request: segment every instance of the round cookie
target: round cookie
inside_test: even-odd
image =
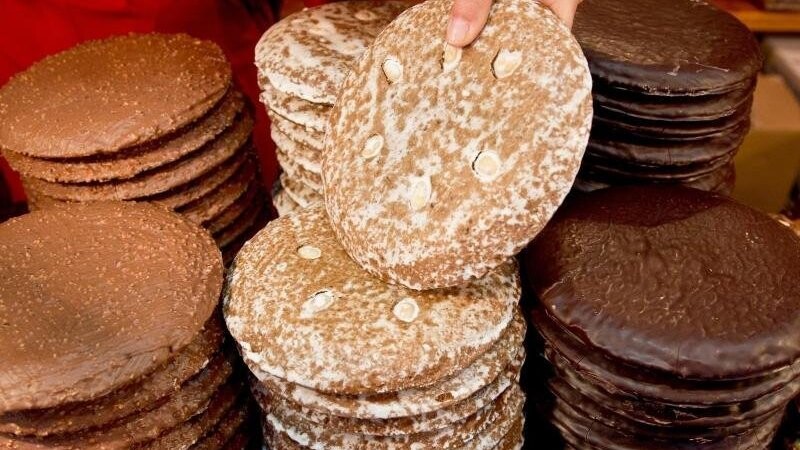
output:
[[[244,406],[245,390],[242,386],[242,382],[235,377],[213,395],[215,396],[189,420],[175,427],[168,432],[147,443],[143,448],[155,450],[160,449],[186,449],[191,448],[231,416],[239,413]]]
[[[188,344],[200,331],[216,307],[222,285],[222,267],[219,252],[208,234],[183,218],[155,205],[102,202],[93,204],[63,206],[30,213],[0,225],[0,317],[15,317],[0,329],[0,360],[8,362],[0,367],[0,412],[52,407],[68,402],[92,400],[139,379],[156,369]]]
[[[740,128],[750,123],[750,104],[746,105],[743,109],[731,116],[716,120],[708,121],[651,120],[632,117],[610,110],[601,105],[596,104],[593,120],[593,128],[608,132],[616,133],[619,138],[633,138],[637,136],[647,138],[702,140],[712,135],[716,135]]]
[[[300,205],[295,202],[289,196],[285,190],[282,188],[272,195],[272,202],[278,216],[284,216],[300,208]]]
[[[262,91],[260,98],[261,102],[266,106],[269,112],[286,120],[308,128],[314,132],[319,133],[325,133],[328,126],[328,120],[331,109],[330,105],[315,104],[280,92],[267,83],[261,87]]]
[[[160,400],[174,393],[181,385],[207,367],[223,342],[222,318],[215,314],[206,325],[203,331],[188,345],[169,361],[139,382],[127,385],[104,396],[87,402],[72,403],[54,408],[17,411],[0,415],[0,432],[22,435],[36,435],[41,436],[70,433],[97,427],[111,423],[144,409],[150,408]]]
[[[455,406],[475,395],[490,385],[504,386],[518,375],[526,355],[523,350],[510,355],[507,347],[511,342],[495,343],[493,348],[470,365],[457,373],[432,385],[419,388],[405,389],[394,393],[390,399],[385,393],[350,396],[325,393],[287,382],[264,372],[249,359],[245,360],[256,377],[273,395],[290,400],[307,408],[331,415],[356,419],[379,420],[391,420],[423,415]],[[518,346],[522,336],[518,336],[516,342]]]
[[[268,82],[279,91],[313,103],[334,104],[338,96],[340,85],[357,59],[383,28],[407,7],[408,3],[397,1],[343,1],[303,10],[280,21],[263,35],[256,47],[256,64],[261,80],[262,90]]]
[[[312,148],[301,143],[293,140],[283,133],[277,128],[273,128],[271,132],[271,136],[277,147],[308,171],[314,174],[321,174],[321,162],[323,153],[317,151]]]
[[[249,148],[249,140],[253,126],[252,116],[246,115],[217,139],[195,154],[191,154],[177,161],[141,174],[133,178],[103,183],[71,184],[52,183],[32,178],[22,178],[28,188],[57,199],[83,202],[105,200],[127,200],[159,194],[192,181],[208,173],[214,168],[228,160],[242,148]]]
[[[24,175],[52,182],[78,183],[108,181],[114,179],[125,179],[133,177],[138,174],[174,161],[201,148],[231,126],[235,118],[244,107],[244,99],[240,93],[232,91],[222,100],[220,105],[204,117],[167,136],[104,158],[91,157],[87,158],[53,159],[45,159],[30,157],[9,151],[4,154],[13,168]]]
[[[302,208],[305,208],[313,204],[320,203],[324,200],[322,196],[309,187],[287,176],[284,172],[279,178],[284,191],[290,199]]]
[[[672,120],[688,122],[692,122],[725,119],[748,107],[752,103],[755,79],[742,88],[723,94],[711,95],[677,96],[650,95],[612,88],[604,89],[600,83],[594,83],[593,97],[596,104],[610,110],[633,117],[655,120]]]
[[[242,215],[251,208],[257,206],[261,206],[260,203],[255,201],[261,191],[260,184],[256,179],[252,179],[248,185],[245,192],[241,195],[229,206],[211,220],[206,222],[204,227],[213,235],[229,227],[239,220]]]
[[[71,450],[76,449],[110,449],[137,448],[154,440],[162,440],[163,434],[184,426],[194,417],[205,410],[211,401],[225,391],[224,385],[232,372],[232,364],[221,354],[204,370],[197,376],[190,380],[165,401],[157,403],[154,409],[141,411],[116,423],[74,434],[58,435],[39,438],[26,436],[12,437],[0,435],[0,444],[5,448],[13,448],[22,450],[55,449]],[[155,448],[179,448],[158,446]]]
[[[293,140],[301,143],[320,152],[324,147],[324,142],[325,134],[286,119],[277,114],[268,111],[272,127],[274,127]]]
[[[594,76],[608,86],[666,96],[704,95],[730,92],[750,84],[762,65],[762,61],[757,41],[747,27],[731,15],[702,0],[682,0],[667,3],[657,0],[628,1],[624,0],[586,0],[578,7],[572,31],[583,48]]]
[[[440,429],[470,416],[491,403],[512,386],[518,374],[512,371],[520,369],[522,362],[514,368],[509,367],[506,373],[502,374],[491,383],[464,400],[452,404],[426,413],[387,419],[347,417],[329,413],[314,409],[282,396],[278,393],[272,393],[269,388],[256,381],[252,383],[254,397],[264,411],[269,411],[276,404],[302,413],[308,420],[321,425],[326,425],[345,432],[358,434],[387,436],[428,432]]]
[[[231,69],[218,45],[181,34],[153,34],[134,34],[87,42],[60,53],[45,58],[11,79],[0,91],[0,148],[39,158],[71,158],[113,153],[166,135],[204,115],[225,95],[231,83]]]
[[[218,188],[207,195],[190,204],[176,211],[196,224],[204,225],[221,214],[232,205],[246,193],[252,184],[257,183],[256,178],[256,167],[252,164],[245,164],[225,183]]]
[[[691,379],[722,380],[752,377],[790,365],[800,357],[800,285],[794,281],[800,278],[800,242],[790,231],[766,215],[739,204],[723,196],[680,187],[643,186],[614,188],[576,197],[566,204],[531,248],[526,262],[537,269],[530,272],[533,289],[547,311],[592,349],[617,360]]]
[[[340,394],[363,394],[389,392],[430,385],[467,367],[492,345],[511,321],[520,293],[515,263],[508,262],[482,279],[463,287],[440,291],[417,292],[383,283],[367,274],[346,255],[333,234],[320,204],[274,220],[243,247],[229,271],[224,303],[225,319],[243,357],[265,373],[318,391]],[[374,351],[354,351],[355,345],[361,345],[366,334]]]
[[[372,274],[417,290],[453,286],[480,277],[518,252],[543,228],[571,188],[587,143],[592,113],[590,75],[582,52],[567,28],[550,10],[536,2],[505,0],[493,2],[490,18],[477,41],[462,51],[444,45],[444,32],[452,1],[434,0],[415,6],[401,15],[380,34],[345,81],[340,98],[333,111],[326,143],[323,173],[326,207],[336,234],[351,257]],[[507,111],[499,121],[497,111]]]
[[[513,386],[505,391],[496,401],[486,406],[471,416],[451,424],[445,428],[428,432],[389,436],[372,436],[344,433],[340,430],[323,425],[314,424],[306,420],[302,414],[278,407],[270,410],[266,417],[267,422],[273,427],[284,432],[295,441],[303,442],[305,446],[315,449],[342,449],[346,448],[371,449],[455,448],[468,447],[473,440],[486,433],[493,428],[503,427],[507,430],[520,414],[524,400],[524,396],[518,386]],[[493,445],[484,444],[484,448],[493,448]],[[499,436],[492,443],[496,444],[499,440]]]
[[[142,200],[154,202],[173,210],[183,207],[208,195],[222,186],[240,170],[242,166],[254,163],[250,149],[242,148],[237,153],[202,176],[163,193],[143,198]]]
[[[264,216],[263,212],[264,206],[258,203],[252,203],[248,207],[233,223],[213,235],[220,248],[225,248],[245,236],[252,236],[256,230],[252,229]]]

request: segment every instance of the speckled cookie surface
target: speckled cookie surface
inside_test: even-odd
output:
[[[289,16],[270,28],[262,37],[256,47],[256,61],[262,85],[268,80],[277,90],[314,103],[334,104],[338,95],[339,87],[356,60],[384,27],[407,7],[407,3],[396,1],[377,2],[367,1],[343,1],[304,10]]]
[[[193,222],[199,224],[204,224],[215,218],[232,205],[247,192],[250,186],[255,182],[256,176],[256,171],[254,165],[249,164],[245,164],[228,180],[219,187],[204,197],[178,210],[179,213]]]
[[[384,419],[349,417],[318,410],[281,396],[279,392],[273,392],[262,383],[254,383],[253,395],[263,410],[269,411],[275,404],[302,413],[307,420],[320,425],[325,425],[345,433],[384,436],[389,436],[428,432],[445,428],[455,422],[465,419],[491,403],[507,390],[511,389],[516,375],[509,372],[502,374],[494,381],[466,399],[433,411],[421,414],[412,414],[396,418]]]
[[[154,34],[129,35],[88,42],[42,60],[16,76],[0,90],[0,148],[36,157],[67,158],[111,153],[165,135],[202,116],[222,98],[231,83],[231,69],[220,48],[215,44],[183,35]]]
[[[506,342],[500,345],[497,344],[470,365],[451,376],[431,385],[418,388],[406,389],[389,394],[383,393],[352,396],[325,393],[291,383],[263,372],[249,359],[245,360],[254,374],[265,387],[276,395],[293,401],[311,409],[338,416],[361,419],[395,419],[426,414],[454,407],[478,394],[490,385],[502,386],[517,377],[526,355],[523,351],[517,351],[508,362],[507,346],[511,342]]]
[[[139,382],[127,385],[104,396],[87,402],[80,402],[52,408],[12,412],[0,415],[0,432],[22,435],[34,435],[41,436],[70,433],[98,427],[111,423],[144,409],[148,409],[162,399],[174,393],[181,385],[207,367],[223,342],[223,326],[220,315],[215,314],[200,334],[174,357]]]
[[[592,113],[590,74],[581,50],[567,29],[550,10],[533,1],[509,0],[494,2],[486,28],[474,44],[460,52],[443,44],[451,0],[434,0],[410,8],[382,32],[347,78],[331,117],[323,170],[326,206],[335,230],[345,249],[361,266],[375,275],[417,289],[452,286],[480,277],[515,254],[542,229],[571,188],[587,143]]]
[[[0,329],[0,360],[8,362],[0,367],[0,412],[48,407],[71,401],[85,401],[104,395],[151,372],[185,346],[199,333],[217,304],[222,282],[221,259],[214,243],[204,231],[178,216],[154,205],[121,203],[99,203],[52,208],[13,219],[0,226],[0,316],[15,319]]]
[[[225,388],[220,386],[225,385],[232,371],[232,363],[221,355],[197,376],[189,380],[178,390],[164,401],[156,404],[153,409],[140,411],[121,421],[100,428],[88,430],[80,433],[50,436],[41,438],[25,436],[10,436],[0,435],[0,444],[5,448],[12,448],[22,450],[42,450],[47,449],[70,450],[88,450],[123,449],[147,447],[151,442],[163,439],[167,435],[191,422],[192,418],[205,412]],[[173,447],[157,446],[154,448],[181,448]]]
[[[323,199],[322,195],[318,194],[314,190],[298,181],[286,176],[289,174],[285,173],[280,175],[280,181],[284,191],[292,201],[298,204],[302,208],[304,208],[317,203],[321,203]]]
[[[53,183],[31,178],[23,178],[27,186],[48,196],[62,200],[81,201],[116,200],[127,200],[162,193],[202,176],[233,156],[241,148],[247,145],[253,126],[253,118],[246,115],[218,138],[200,151],[167,165],[143,173],[133,178],[103,183],[94,183],[72,184]]]
[[[532,247],[527,261],[536,269],[531,271],[531,282],[538,298],[559,323],[595,350],[631,364],[656,369],[690,379],[742,379],[788,366],[800,357],[800,285],[794,281],[800,277],[800,242],[790,231],[766,215],[739,204],[723,196],[686,188],[654,187],[614,188],[578,197],[566,204]]]
[[[407,389],[389,394],[382,394],[350,396],[324,393],[288,382],[261,372],[250,363],[249,367],[265,388],[277,396],[288,399],[304,407],[327,414],[353,419],[389,421],[406,419],[441,411],[445,412],[467,406],[463,403],[494,392],[502,392],[517,380],[526,355],[521,351],[493,381],[479,372],[487,367],[485,361],[478,361],[453,376],[433,385],[420,388]]]
[[[266,419],[271,426],[288,434],[293,440],[313,449],[397,449],[438,448],[462,448],[483,434],[488,433],[490,429],[500,427],[509,428],[520,413],[525,398],[517,385],[505,391],[495,402],[486,406],[471,416],[451,424],[447,427],[429,432],[390,436],[372,436],[344,433],[340,430],[310,422],[301,414],[278,407],[273,409],[267,414]],[[492,449],[504,433],[489,442],[472,448]]]
[[[288,214],[295,210],[300,208],[300,205],[290,198],[286,191],[282,188],[275,192],[272,197],[272,202],[278,216],[283,216]]]
[[[433,292],[417,292],[383,283],[365,273],[343,251],[328,224],[323,207],[319,205],[274,220],[245,245],[229,271],[224,303],[225,319],[245,358],[270,375],[320,391],[347,394],[390,392],[432,384],[468,366],[494,343],[511,321],[520,292],[515,263],[505,264],[482,279],[465,287]],[[371,336],[366,347],[363,337]]]
[[[268,111],[272,127],[276,128],[284,134],[292,139],[308,146],[321,152],[324,146],[324,132],[317,131],[308,127],[298,124],[284,118],[277,114]]]
[[[280,131],[276,126],[271,131],[271,136],[277,147],[287,155],[291,157],[296,163],[301,165],[305,169],[310,172],[319,175],[321,172],[322,157],[323,153],[313,148],[292,139],[288,136]]]
[[[315,104],[280,92],[268,84],[262,87],[262,92],[260,96],[261,101],[273,115],[277,115],[287,120],[308,128],[318,133],[325,133],[328,126],[328,121],[331,109],[330,105]]]
[[[246,148],[242,148],[232,157],[217,166],[202,176],[188,182],[175,188],[153,196],[146,197],[142,200],[158,203],[170,209],[178,209],[206,196],[224,184],[234,176],[240,170],[242,166],[249,164],[254,164],[250,150]]]
[[[573,27],[573,31],[587,55],[593,74],[613,86],[666,95],[675,94],[704,94],[729,91],[749,83],[761,67],[761,58],[757,41],[747,27],[731,15],[711,5],[704,0],[681,0],[673,2],[664,2],[657,0],[632,1],[622,0],[586,0],[578,7]]]
[[[78,183],[130,178],[138,174],[176,160],[199,149],[216,137],[231,125],[234,119],[244,106],[244,100],[241,94],[235,91],[228,94],[218,107],[208,115],[165,137],[105,158],[90,157],[86,158],[54,159],[45,159],[30,157],[12,152],[5,152],[5,156],[14,169],[25,175],[53,182],[71,182]]]

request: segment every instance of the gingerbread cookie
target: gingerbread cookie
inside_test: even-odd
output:
[[[326,143],[323,176],[326,206],[335,232],[350,256],[370,273],[415,289],[453,286],[479,278],[515,254],[542,229],[571,188],[587,143],[592,113],[591,80],[584,56],[568,29],[550,10],[535,2],[508,0],[494,2],[487,25],[478,39],[463,51],[445,45],[444,32],[452,1],[436,0],[415,6],[393,21],[376,39],[343,84],[339,102],[334,107]],[[499,121],[498,110],[509,111]]]
[[[204,115],[225,95],[231,83],[231,69],[220,48],[211,42],[199,40],[186,35],[153,34],[134,34],[87,42],[44,59],[13,78],[0,91],[0,147],[17,153],[40,158],[70,158],[110,154],[168,134]]]
[[[256,60],[262,88],[269,82],[277,90],[312,103],[333,104],[338,96],[339,87],[354,63],[383,28],[409,5],[405,2],[393,1],[380,2],[364,1],[347,1],[333,3],[301,11],[283,19],[265,33],[256,47]]]

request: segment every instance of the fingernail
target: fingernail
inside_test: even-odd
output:
[[[466,20],[461,17],[452,17],[448,25],[446,40],[451,44],[459,46],[463,45],[470,28],[470,24]]]

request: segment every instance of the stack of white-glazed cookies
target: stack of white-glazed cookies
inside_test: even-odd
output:
[[[476,282],[445,290],[417,291],[384,283],[365,272],[347,256],[330,228],[322,205],[314,205],[273,221],[242,249],[232,267],[223,302],[227,325],[240,347],[240,352],[254,376],[252,388],[263,410],[265,438],[272,449],[310,448],[319,449],[387,448],[512,448],[520,446],[524,397],[516,381],[525,356],[522,344],[526,328],[517,306],[520,291],[516,264],[510,261]]]
[[[299,207],[304,207],[322,200],[322,185],[321,172],[323,145],[330,111],[338,96],[341,84],[358,58],[384,27],[409,5],[402,1],[342,1],[299,12],[288,17],[269,29],[262,37],[256,48],[256,61],[262,93],[261,97],[271,121],[271,136],[276,145],[277,157],[283,172],[273,192],[273,202],[280,216]]]
[[[241,93],[231,83],[231,69],[218,45],[183,35],[146,34],[125,36],[89,42],[39,61],[0,89],[0,148],[14,169],[22,174],[31,210],[62,203],[108,200],[140,200],[160,203],[208,229],[229,259],[257,226],[265,207],[250,137],[253,125],[252,116]]]
[[[521,449],[524,395],[517,384],[524,351],[525,323],[519,312],[519,278],[513,258],[544,226],[570,190],[588,140],[591,117],[591,79],[583,54],[568,30],[549,9],[528,0],[497,0],[488,23],[477,42],[463,50],[445,45],[444,36],[452,0],[430,0],[402,13],[376,36],[345,77],[311,76],[303,57],[314,52],[296,43],[283,45],[281,73],[262,67],[265,96],[285,91],[309,101],[312,86],[331,85],[331,109],[326,123],[321,181],[325,201],[292,211],[271,223],[243,247],[230,268],[223,308],[226,322],[253,377],[252,388],[262,409],[265,440],[274,449]],[[328,13],[309,10],[280,26],[298,35],[348,49],[349,33],[330,33],[344,19],[323,19]],[[387,6],[369,3],[348,3],[352,22],[384,16]],[[342,59],[324,58],[313,62],[323,66]],[[362,52],[363,38],[352,44]]]

